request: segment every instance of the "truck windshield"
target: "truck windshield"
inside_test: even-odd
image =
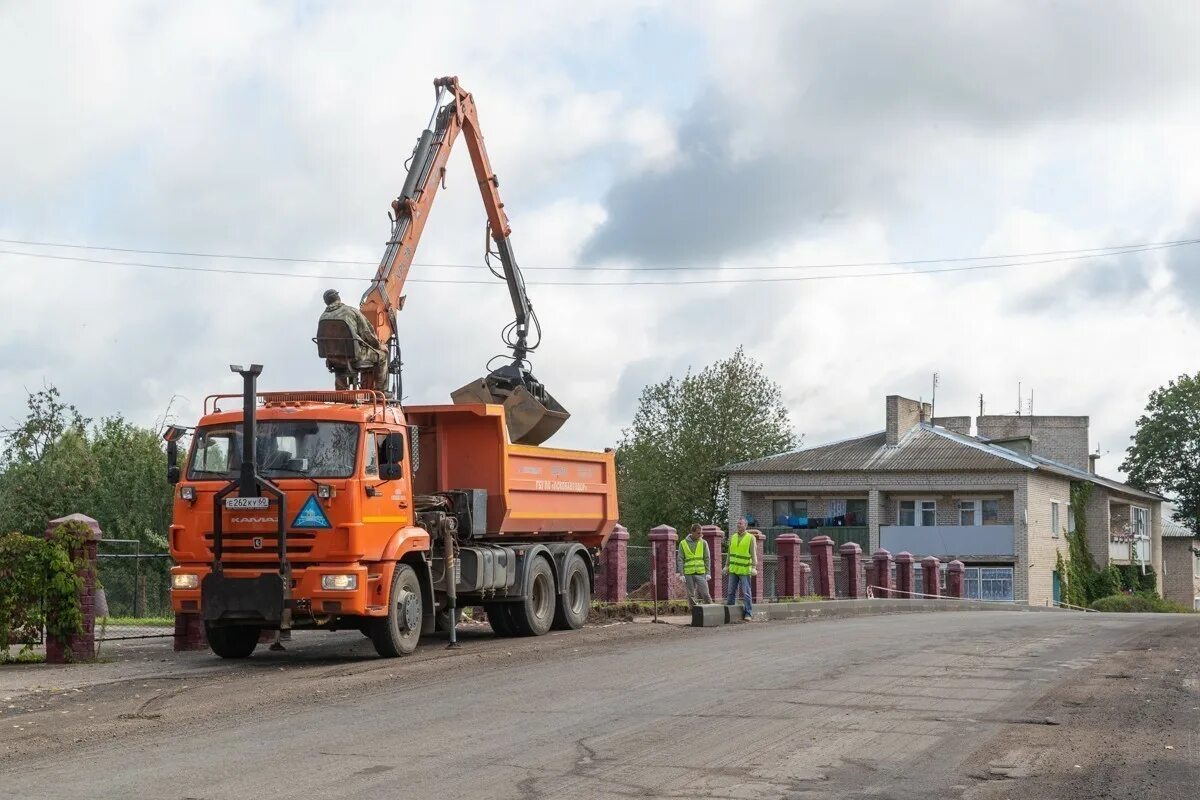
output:
[[[303,421],[259,421],[258,426],[256,453],[260,473],[265,477],[280,477],[342,478],[352,476],[355,467],[359,434],[358,426],[351,423]],[[234,479],[240,472],[242,443],[242,428],[240,424],[205,427],[197,429],[188,463],[188,479],[194,480]]]

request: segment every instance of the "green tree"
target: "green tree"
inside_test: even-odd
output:
[[[666,522],[681,531],[694,522],[723,524],[728,510],[725,477],[717,471],[724,465],[786,451],[797,445],[779,385],[766,375],[761,364],[747,355],[740,346],[730,358],[715,363],[694,374],[690,371],[681,378],[671,377],[643,389],[632,424],[624,430],[617,452],[618,486],[622,521],[639,540],[652,527]]]
[[[1193,376],[1183,375],[1151,393],[1144,414],[1136,421],[1136,431],[1121,468],[1128,475],[1129,483],[1135,487],[1172,496],[1177,504],[1176,519],[1193,530],[1200,530],[1200,372]]]
[[[139,539],[145,550],[164,550],[173,489],[165,481],[166,457],[156,432],[133,425],[119,416],[104,419],[94,426],[73,406],[64,402],[54,386],[29,395],[27,416],[17,427],[6,431],[0,470],[0,530],[41,534],[48,520],[78,511],[97,519],[107,538]]]

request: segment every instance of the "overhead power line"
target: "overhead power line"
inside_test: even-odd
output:
[[[538,271],[687,272],[737,270],[753,271],[768,270],[809,270],[862,268],[990,261],[995,260],[1036,258],[1048,256],[1092,254],[1101,255],[1139,252],[1146,248],[1197,243],[1196,239],[1170,240],[1083,248],[1051,250],[979,256],[964,256],[902,260],[774,265],[696,266],[607,266],[603,265],[531,266],[521,265],[524,271]],[[0,243],[5,244],[150,255],[323,265],[376,266],[378,261],[347,260],[170,250],[160,250],[116,247],[32,240],[0,239]],[[413,262],[415,267],[487,270],[487,265],[432,262]],[[114,261],[98,263],[122,263]]]
[[[1092,260],[1134,253],[1161,250],[1200,243],[1200,239],[1188,239],[1123,249],[1119,251],[1001,263],[977,264],[930,269],[919,269],[884,272],[849,273],[843,272],[821,275],[716,279],[636,281],[529,281],[527,285],[592,287],[599,286],[626,286],[732,285],[737,284],[774,283],[911,276],[1015,268],[1037,265]],[[329,280],[348,280],[368,282],[373,278],[276,271],[250,270],[113,260],[0,250],[0,255],[172,271]],[[493,285],[495,281],[467,279],[408,278],[408,283],[464,285]]]

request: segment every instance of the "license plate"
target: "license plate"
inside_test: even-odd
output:
[[[225,508],[233,510],[258,509],[265,509],[269,508],[270,502],[270,497],[227,497],[225,500]]]

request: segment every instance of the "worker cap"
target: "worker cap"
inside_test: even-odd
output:
[[[330,304],[340,299],[340,293],[335,289],[328,289],[323,294],[323,299],[326,304]]]

